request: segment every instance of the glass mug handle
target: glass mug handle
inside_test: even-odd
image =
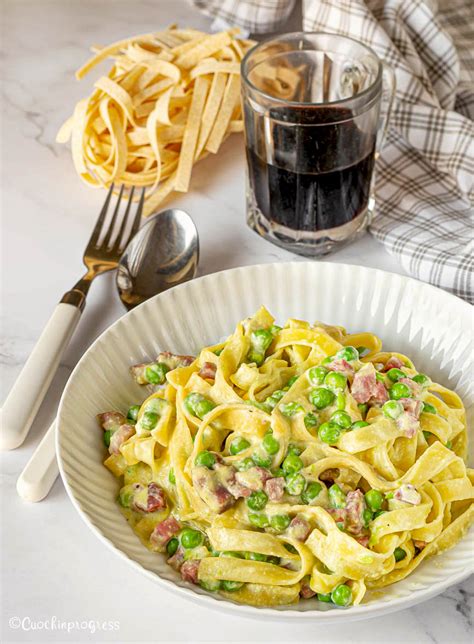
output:
[[[392,68],[384,62],[382,60],[382,86],[383,84],[381,103],[381,112],[377,132],[377,136],[375,158],[378,159],[384,143],[392,110],[396,87],[396,80],[394,72]]]

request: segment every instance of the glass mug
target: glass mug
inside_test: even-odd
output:
[[[385,66],[371,49],[348,37],[323,33],[291,33],[260,43],[247,53],[242,63],[242,93],[247,162],[247,223],[255,231],[270,241],[290,251],[307,256],[324,255],[355,239],[369,224],[374,214],[374,166],[386,129],[395,87],[393,71]]]

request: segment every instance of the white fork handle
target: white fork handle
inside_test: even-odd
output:
[[[36,502],[40,501],[48,494],[58,475],[59,471],[56,458],[55,443],[55,433],[56,421],[53,421],[37,448],[17,480],[17,493],[25,500],[31,502]]]
[[[1,411],[0,432],[0,449],[5,450],[15,449],[23,443],[28,431],[56,371],[63,353],[80,318],[81,310],[78,306],[66,303],[58,304],[8,396]]]

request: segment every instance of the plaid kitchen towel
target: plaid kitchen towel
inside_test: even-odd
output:
[[[438,6],[434,0],[303,0],[303,29],[309,31],[327,31],[350,36],[370,46],[395,71],[397,87],[387,138],[377,168],[377,213],[370,230],[396,256],[407,271],[418,278],[449,290],[474,304],[472,281],[473,266],[474,136],[474,70],[473,48],[474,0],[441,0]],[[242,26],[253,33],[281,29],[294,6],[294,0],[193,0],[194,4],[211,15]]]

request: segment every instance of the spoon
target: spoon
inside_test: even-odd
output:
[[[195,277],[199,256],[199,243],[197,230],[190,216],[181,209],[169,209],[156,215],[141,228],[129,243],[119,262],[116,275],[116,282],[120,297],[125,307],[129,310],[158,293]]]
[[[145,224],[130,241],[120,260],[116,275],[116,282],[121,300],[128,310],[163,291],[193,278],[196,274],[199,257],[199,247],[198,232],[190,216],[184,211],[177,209],[170,209],[156,215]],[[58,475],[58,468],[55,449],[55,420],[46,433],[19,477],[17,483],[17,492],[25,500],[32,502],[39,502],[48,494]]]

